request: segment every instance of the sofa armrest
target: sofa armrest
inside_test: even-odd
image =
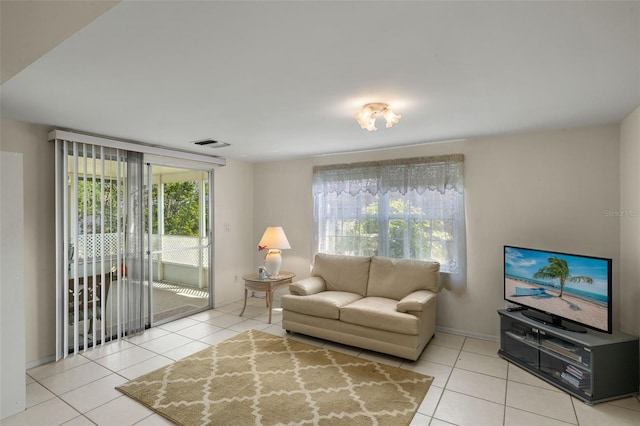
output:
[[[402,299],[398,302],[396,308],[398,312],[402,312],[406,313],[411,311],[416,312],[421,312],[427,306],[436,301],[436,293],[429,290],[418,290],[408,295]]]
[[[304,296],[318,293],[326,290],[326,285],[324,280],[320,277],[314,276],[298,281],[294,283],[289,286],[289,293],[295,295]]]

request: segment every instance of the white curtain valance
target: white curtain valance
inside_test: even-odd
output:
[[[313,167],[313,180],[314,196],[321,192],[340,194],[344,192],[353,195],[360,193],[369,193],[373,195],[395,192],[403,194],[413,190],[422,195],[425,191],[437,191],[442,194],[449,190],[453,190],[459,193],[463,193],[463,166],[464,158],[463,154],[448,155],[345,164]]]

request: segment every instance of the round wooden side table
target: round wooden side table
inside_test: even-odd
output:
[[[288,271],[281,270],[277,276],[271,276],[264,278],[259,278],[257,273],[246,274],[241,278],[245,281],[244,300],[244,304],[242,312],[240,314],[241,317],[246,309],[248,294],[249,291],[256,292],[266,292],[266,303],[269,310],[269,318],[268,323],[271,324],[272,315],[273,293],[274,290],[282,286],[291,284],[295,274]]]

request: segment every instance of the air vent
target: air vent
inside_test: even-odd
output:
[[[230,144],[213,140],[211,139],[207,139],[205,140],[197,141],[193,142],[195,145],[204,146],[211,148],[220,148],[230,146]]]

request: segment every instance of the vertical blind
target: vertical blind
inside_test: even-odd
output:
[[[150,222],[150,186],[145,177],[145,161],[154,160],[173,165],[192,165],[194,169],[211,170],[216,166],[225,166],[226,160],[222,157],[147,145],[61,130],[55,130],[49,133],[49,140],[55,142],[56,228],[56,359],[141,331],[146,326],[145,319],[150,317],[149,285],[145,291],[145,284],[150,238],[145,238],[146,219]],[[208,220],[212,223],[213,195],[209,190]],[[213,274],[211,266],[208,270],[208,284],[213,286]],[[212,258],[213,248],[208,244],[208,258]]]
[[[158,162],[212,171],[214,166],[225,166],[226,160],[222,157],[147,145],[61,130],[55,130],[49,133],[49,140],[55,142],[56,226],[56,359],[141,331],[146,326],[145,319],[150,317],[149,285],[145,291],[145,284],[150,238],[145,238],[146,219],[151,223],[150,185],[144,172],[145,162],[154,159]],[[213,191],[209,191],[208,221],[213,222]],[[213,286],[213,274],[211,266],[208,271],[208,285]],[[210,259],[214,250],[207,244]]]
[[[142,203],[143,191],[142,155],[131,151],[64,140],[56,140],[56,272],[57,318],[56,323],[57,359],[140,330],[144,327],[143,318],[143,264],[144,260]]]

